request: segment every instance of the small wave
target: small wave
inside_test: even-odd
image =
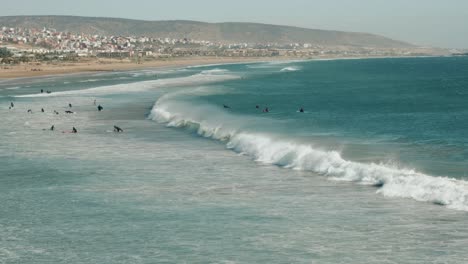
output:
[[[17,87],[12,87],[4,88],[7,90],[16,90],[22,87],[18,86],[15,86]]]
[[[241,117],[230,115],[211,109],[205,109],[209,106],[192,106],[188,107],[182,102],[176,102],[172,100],[173,96],[159,98],[151,112],[149,118],[158,122],[164,123],[168,126],[188,129],[196,132],[202,136],[225,142],[228,148],[251,157],[258,162],[277,165],[288,169],[311,171],[326,176],[330,179],[340,181],[347,181],[379,187],[377,192],[385,196],[409,198],[419,201],[430,202],[446,206],[452,209],[468,211],[468,182],[444,177],[437,177],[426,175],[410,169],[400,168],[386,164],[369,163],[369,164],[350,161],[342,158],[339,152],[321,150],[311,145],[299,144],[284,138],[266,134],[247,132],[241,129],[245,121]]]
[[[290,66],[291,67],[286,67],[280,70],[282,72],[286,72],[299,71],[300,69],[300,67]]]
[[[229,70],[216,68],[214,69],[201,71],[200,74],[206,75],[217,74],[223,74],[229,72]]]
[[[106,79],[88,79],[86,80],[78,81],[79,83],[83,83],[96,82],[101,81]]]

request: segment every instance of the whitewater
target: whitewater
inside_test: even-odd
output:
[[[202,136],[225,142],[227,148],[251,157],[256,161],[263,163],[276,165],[290,169],[311,171],[328,177],[333,180],[357,182],[361,184],[379,186],[377,192],[390,197],[403,197],[443,205],[453,209],[468,211],[468,182],[446,177],[434,177],[409,169],[395,167],[390,165],[373,163],[367,164],[355,162],[343,159],[338,151],[327,151],[315,148],[311,145],[299,144],[290,139],[276,135],[243,131],[242,127],[248,123],[240,117],[227,114],[215,114],[219,109],[204,107],[177,102],[174,95],[168,94],[157,101],[151,112],[149,118],[171,127],[182,128],[195,131]],[[264,120],[246,120],[255,123],[267,122]]]

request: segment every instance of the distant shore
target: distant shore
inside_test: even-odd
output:
[[[59,62],[37,62],[14,65],[0,65],[0,80],[20,78],[37,77],[52,75],[59,75],[79,73],[108,72],[134,70],[150,68],[171,67],[177,67],[214,64],[244,63],[254,62],[271,61],[316,60],[362,59],[379,58],[396,58],[391,56],[348,57],[332,56],[309,58],[285,57],[279,57],[188,57],[161,59],[148,60],[138,64],[130,60],[108,59],[90,59],[74,62],[61,61]]]
[[[77,73],[96,72],[106,72],[130,70],[135,70],[147,68],[166,67],[175,67],[199,65],[212,64],[218,64],[246,62],[250,62],[280,60],[288,60],[287,56],[279,58],[275,57],[238,58],[228,57],[186,57],[184,58],[178,58],[151,60],[140,63],[136,63],[128,60],[108,59],[94,59],[76,62],[67,62],[33,63],[14,65],[0,65],[0,79],[8,79],[30,77],[37,77],[51,75],[57,75]]]

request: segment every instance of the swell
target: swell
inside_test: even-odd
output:
[[[172,127],[184,128],[195,132],[202,136],[207,137],[224,142],[229,149],[248,156],[259,162],[277,165],[289,169],[309,171],[325,176],[332,180],[354,182],[378,187],[377,193],[390,197],[396,197],[411,198],[418,201],[429,202],[458,210],[468,211],[468,182],[445,177],[437,177],[428,175],[409,169],[401,168],[385,164],[371,163],[361,163],[343,159],[338,151],[330,151],[322,150],[311,145],[297,143],[291,139],[277,135],[249,131],[248,126],[254,122],[258,124],[261,120],[251,120],[247,118],[226,113],[213,106],[205,105],[193,105],[182,100],[177,100],[178,95],[170,94],[159,99],[154,105],[149,118]]]

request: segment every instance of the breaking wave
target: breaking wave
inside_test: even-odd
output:
[[[299,71],[300,69],[299,67],[291,66],[290,67],[286,67],[280,70],[282,72],[288,72],[295,71]]]
[[[225,142],[227,147],[232,150],[249,156],[258,162],[277,165],[289,169],[309,171],[325,176],[332,180],[354,182],[379,187],[377,193],[390,197],[396,197],[411,198],[418,201],[429,202],[445,206],[452,209],[468,211],[468,182],[445,177],[437,177],[424,174],[414,170],[396,167],[391,165],[374,163],[361,163],[343,159],[338,151],[330,151],[322,150],[311,145],[297,143],[290,139],[276,135],[249,131],[245,129],[253,120],[223,112],[213,106],[205,105],[192,105],[180,100],[171,100],[178,95],[170,94],[159,99],[154,105],[149,118],[158,122],[163,123],[170,127],[184,128],[195,132],[202,136]],[[262,120],[254,120],[258,123]]]
[[[212,83],[235,79],[239,78],[239,76],[232,74],[228,74],[228,70],[222,70],[218,69],[218,70],[203,71],[203,72],[186,77],[170,78],[138,82],[96,87],[87,89],[58,92],[54,92],[49,94],[41,93],[23,95],[19,95],[15,97],[44,97],[57,96],[80,95],[85,95],[89,94],[92,95],[111,94],[135,92],[140,92],[165,87],[171,87],[191,85],[199,85],[208,83]]]

